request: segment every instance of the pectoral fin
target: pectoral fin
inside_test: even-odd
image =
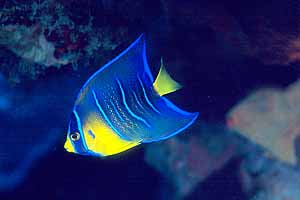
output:
[[[182,86],[174,80],[171,77],[167,72],[164,66],[163,61],[161,58],[161,65],[160,70],[158,74],[156,79],[153,84],[154,88],[159,95],[162,96],[166,94],[174,92],[182,88]]]

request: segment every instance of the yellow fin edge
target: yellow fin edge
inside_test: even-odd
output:
[[[164,65],[163,63],[163,59],[161,59],[161,64],[159,72],[156,79],[153,84],[154,88],[159,95],[162,96],[176,91],[182,88],[182,85],[173,80],[166,70]]]

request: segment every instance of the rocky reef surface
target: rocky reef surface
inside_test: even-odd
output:
[[[185,135],[179,136],[163,142],[149,145],[146,149],[145,160],[165,177],[171,185],[172,199],[200,199],[205,195],[209,199],[234,199],[269,200],[273,199],[280,200],[298,200],[300,192],[299,186],[300,184],[299,179],[300,173],[299,166],[291,165],[279,160],[274,159],[263,146],[259,146],[243,137],[238,132],[234,132],[220,125],[205,124],[198,121],[198,125],[186,131]],[[225,191],[215,195],[214,190]],[[218,172],[223,170],[227,168],[223,173],[218,175]],[[206,184],[212,184],[204,189]],[[269,138],[271,136],[264,135]],[[228,174],[226,178],[224,174]],[[223,189],[215,189],[223,187]]]
[[[296,83],[292,84],[286,88],[281,89],[279,88],[262,88],[252,93],[237,105],[232,108],[227,117],[227,123],[230,128],[239,132],[255,142],[269,149],[276,157],[293,165],[299,164],[300,154],[299,150],[300,140],[300,107],[296,105],[300,102],[300,83],[298,80]]]
[[[128,26],[125,21],[118,26],[114,26],[105,22],[104,15],[96,17],[95,12],[105,11],[101,3],[90,1],[87,5],[82,1],[65,1],[43,0],[38,2],[34,1],[5,1],[0,11],[0,37],[1,53],[2,54],[0,71],[11,81],[17,83],[21,82],[24,78],[31,79],[36,79],[39,74],[44,74],[47,69],[51,67],[60,68],[64,66],[75,69],[82,65],[83,57],[85,62],[90,61],[103,62],[103,58],[110,56],[112,51],[118,47],[123,42],[128,42]],[[101,17],[102,23],[97,19]],[[80,6],[82,10],[78,9]]]

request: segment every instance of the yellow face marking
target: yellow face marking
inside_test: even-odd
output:
[[[122,152],[140,144],[140,141],[128,141],[124,140],[121,138],[108,126],[94,113],[91,113],[87,118],[83,126],[83,130],[86,144],[89,150],[93,151],[93,152],[101,154],[102,156],[106,156],[116,154]],[[92,131],[93,135],[88,133],[90,132],[88,131]]]
[[[67,151],[71,153],[75,153],[75,150],[68,136],[64,145],[64,147]]]

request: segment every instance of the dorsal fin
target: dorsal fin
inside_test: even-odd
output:
[[[163,59],[161,57],[161,64],[159,72],[153,84],[154,88],[159,95],[162,96],[166,94],[174,92],[182,88],[182,86],[174,80],[171,77],[167,72],[165,68],[163,63]]]

